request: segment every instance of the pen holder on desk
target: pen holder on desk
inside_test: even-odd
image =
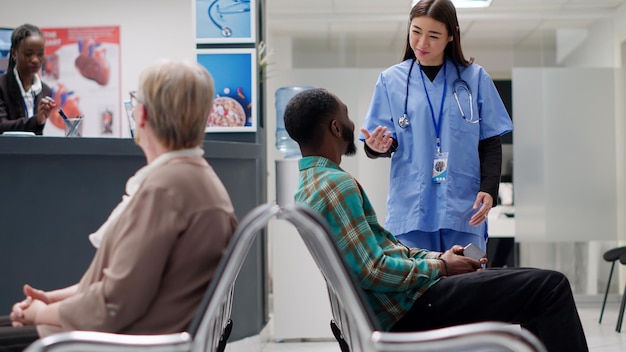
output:
[[[80,118],[69,118],[64,120],[65,124],[65,136],[68,137],[82,137],[82,117]]]

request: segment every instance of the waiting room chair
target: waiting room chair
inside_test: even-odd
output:
[[[616,328],[616,332],[621,332],[622,323],[623,323],[624,314],[626,306],[626,287],[625,287],[620,306]],[[622,253],[619,257],[619,259],[620,263],[626,265],[626,247],[622,247],[620,248],[625,248],[624,253]],[[605,301],[606,299],[606,294],[605,296]],[[608,292],[608,288],[607,286],[607,290]],[[603,303],[603,307],[604,309],[604,305]]]
[[[308,209],[297,206],[281,209],[277,205],[263,204],[252,210],[241,221],[209,287],[196,317],[187,332],[163,335],[128,335],[82,331],[57,334],[39,340],[28,347],[27,352],[42,351],[58,352],[75,351],[115,352],[124,351],[177,352],[223,351],[229,332],[233,285],[256,236],[272,217],[277,216],[295,225],[326,280],[334,318],[333,324],[337,331],[338,340],[343,342],[342,351],[364,352],[403,351],[496,351],[545,352],[543,345],[528,331],[511,329],[509,324],[487,322],[413,333],[390,333],[382,331],[333,242],[332,236],[324,220]]]
[[[230,319],[234,286],[237,277],[257,234],[280,209],[276,205],[265,204],[255,208],[242,219],[228,246],[226,251],[219,264],[214,277],[210,283],[199,307],[198,311],[187,332],[159,335],[130,335],[85,331],[78,331],[55,334],[39,340],[30,345],[25,351],[30,352],[46,351],[50,352],[83,351],[116,352],[126,351],[177,352],[224,351],[233,323]]]
[[[333,317],[331,327],[340,345],[342,352],[442,351],[529,351],[542,352],[547,351],[542,343],[531,333],[524,329],[513,328],[511,324],[496,322],[487,322],[463,325],[421,332],[387,332],[383,331],[376,317],[365,299],[363,292],[343,260],[333,240],[333,236],[324,219],[309,209],[299,206],[291,206],[283,209],[278,218],[289,221],[295,225],[319,268],[327,284]]]
[[[614,271],[615,263],[619,260],[622,255],[626,254],[626,246],[613,248],[607,251],[603,255],[603,259],[608,262],[611,262],[611,267],[604,297],[600,315],[599,319],[599,323],[603,322],[602,321],[603,315],[605,308],[609,290],[612,277]],[[619,331],[621,330],[621,314],[619,318],[618,316],[618,321],[616,330]]]

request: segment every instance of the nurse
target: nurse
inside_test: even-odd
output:
[[[442,251],[456,244],[465,246],[470,242],[485,250],[487,238],[487,217],[491,208],[496,205],[501,169],[501,136],[512,131],[512,123],[492,80],[484,69],[463,55],[456,9],[450,0],[421,0],[411,10],[406,46],[403,61],[383,71],[379,76],[360,136],[369,158],[391,157],[390,189],[387,202],[387,217],[384,225],[406,246]]]

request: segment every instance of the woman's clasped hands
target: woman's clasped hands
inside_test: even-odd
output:
[[[27,297],[23,300],[14,304],[10,316],[13,327],[21,327],[29,325],[34,325],[37,312],[51,302],[46,292],[41,290],[35,289],[28,285],[24,285],[24,295]]]

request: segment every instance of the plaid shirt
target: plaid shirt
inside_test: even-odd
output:
[[[346,263],[359,283],[384,329],[388,331],[409,310],[420,295],[439,280],[442,262],[437,259],[440,253],[407,247],[398,242],[392,234],[379,225],[374,209],[362,188],[354,178],[330,160],[322,157],[311,156],[302,158],[299,162],[300,172],[298,188],[295,195],[296,202],[310,207],[324,217],[334,232],[336,243]]]

